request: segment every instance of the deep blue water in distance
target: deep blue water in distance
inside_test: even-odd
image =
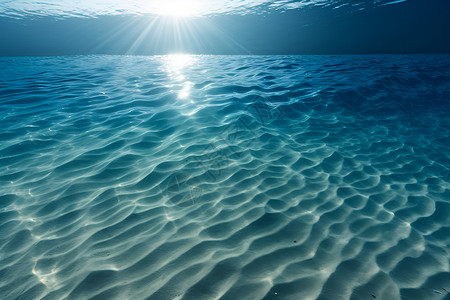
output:
[[[274,56],[81,56],[0,58],[0,299],[262,299],[449,299],[450,281],[450,55]]]

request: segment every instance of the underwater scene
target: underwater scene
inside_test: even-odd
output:
[[[96,55],[41,57],[0,57],[0,299],[244,299],[390,299],[450,299],[450,55],[302,55],[237,56],[179,55],[133,56]]]

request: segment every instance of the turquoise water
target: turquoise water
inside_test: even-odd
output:
[[[176,56],[119,56],[24,57],[0,58],[0,299],[370,299],[448,299],[450,288],[450,55],[411,56]]]
[[[191,1],[188,6],[181,1],[173,0],[162,1],[158,0],[149,0],[145,1],[137,0],[133,0],[123,1],[119,0],[99,1],[78,1],[56,0],[35,1],[25,0],[4,0],[0,5],[0,16],[7,16],[15,18],[28,17],[56,16],[59,17],[96,17],[104,15],[133,14],[170,14],[171,10],[184,9],[188,15],[192,15],[235,14],[264,13],[276,11],[287,11],[318,6],[322,7],[336,9],[343,8],[351,8],[354,10],[360,10],[405,2],[408,0],[375,0],[371,1],[363,0],[312,0],[304,1],[286,0],[282,1],[268,0],[241,0],[237,1],[229,0],[199,0]]]

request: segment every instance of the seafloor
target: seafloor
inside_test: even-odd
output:
[[[389,299],[449,299],[450,283],[450,55],[432,56],[156,56],[152,57],[92,56],[41,58],[0,58],[0,299],[191,299],[196,300],[227,299],[239,300],[276,299]]]

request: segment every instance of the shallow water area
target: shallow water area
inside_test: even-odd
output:
[[[450,55],[301,56],[89,56],[0,58],[0,210],[0,299],[393,299],[448,299],[450,288],[450,84]]]

